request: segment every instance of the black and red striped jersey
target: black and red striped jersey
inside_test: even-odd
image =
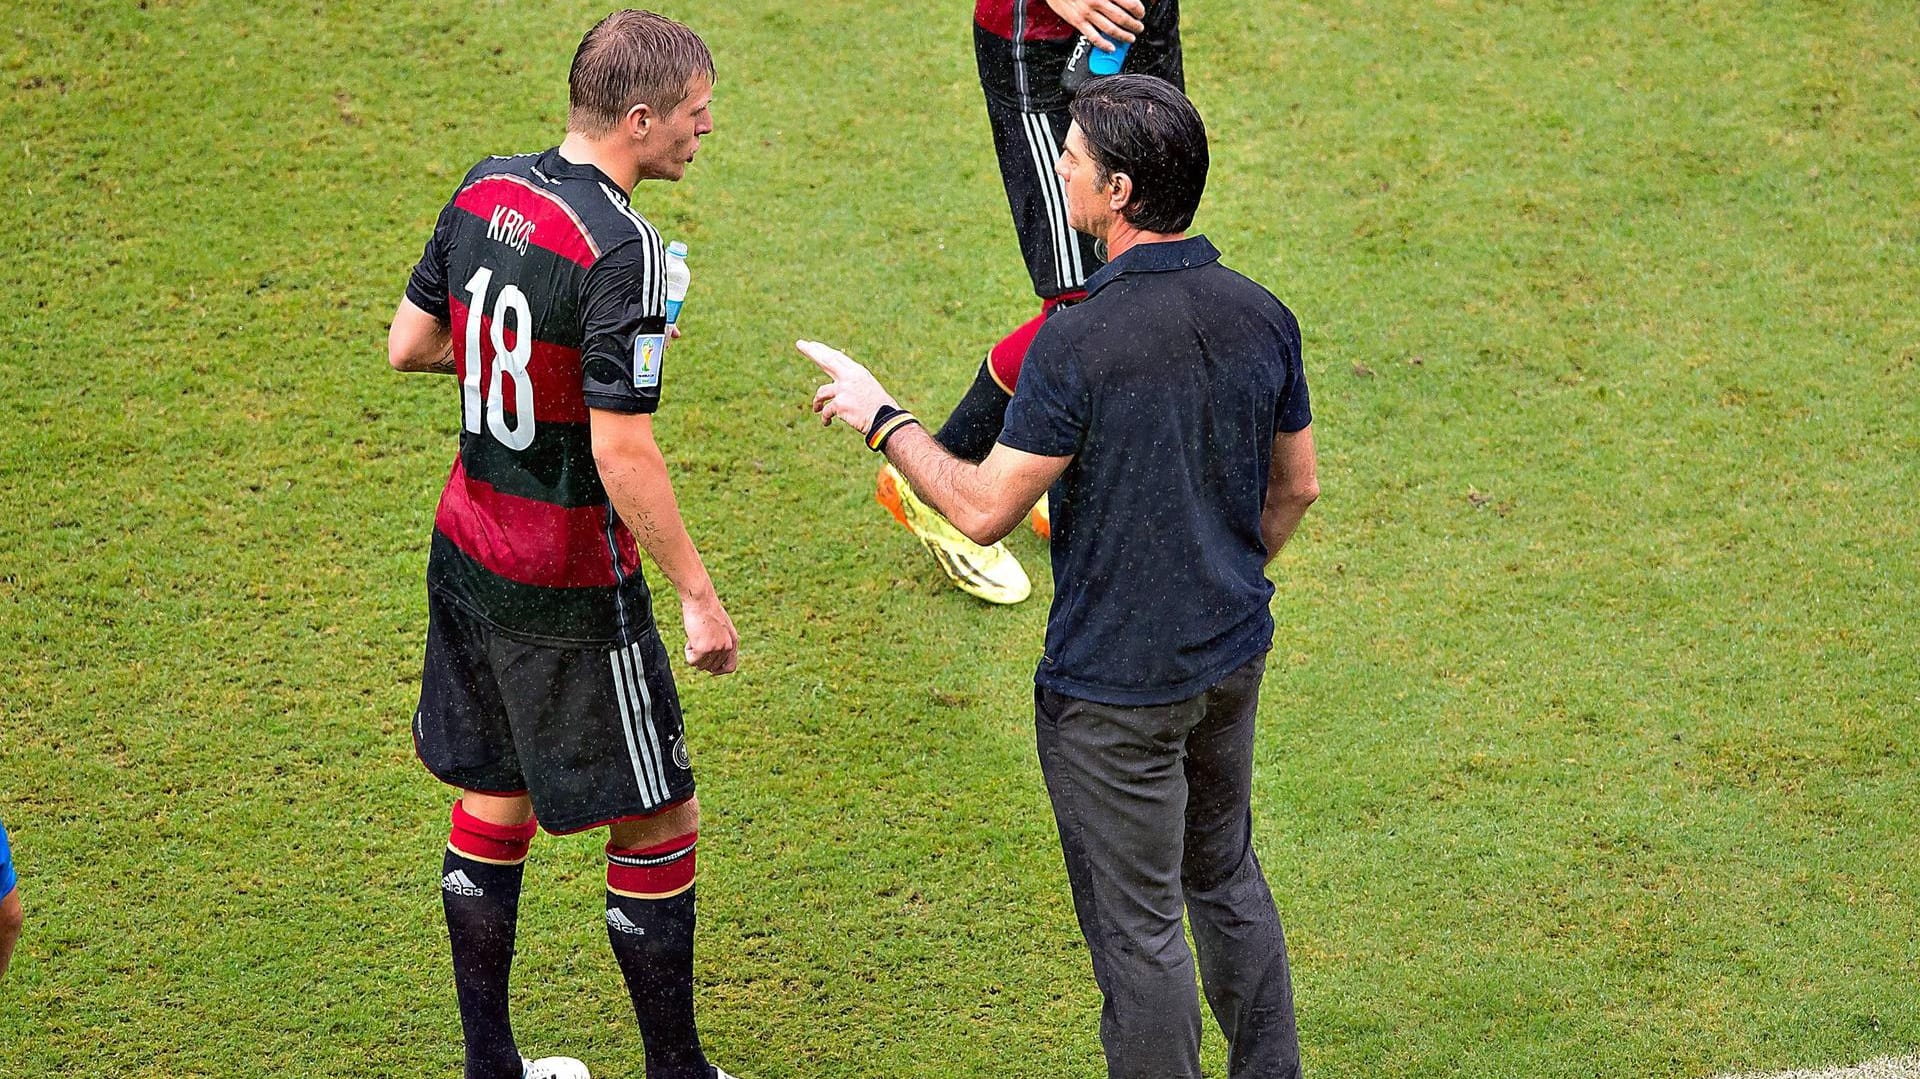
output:
[[[612,507],[593,460],[588,408],[628,413],[653,412],[658,406],[666,341],[664,248],[658,232],[630,206],[627,194],[597,168],[564,160],[556,150],[488,159],[471,169],[443,211],[405,290],[411,302],[449,324],[462,422],[458,454],[439,502],[428,569],[428,584],[509,635],[547,643],[626,644],[652,628],[650,598],[633,536]]]
[[[974,19],[977,26],[999,37],[1013,41],[1070,41],[1079,33],[1049,7],[1045,0],[976,0]]]

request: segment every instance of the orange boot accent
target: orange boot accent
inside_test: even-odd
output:
[[[894,517],[902,527],[912,530],[904,511],[895,471],[889,466],[881,466],[876,479],[876,501]]]
[[[1050,521],[1050,509],[1048,496],[1044,494],[1030,512],[1029,519],[1032,530],[1042,539],[1050,541],[1051,536]]]

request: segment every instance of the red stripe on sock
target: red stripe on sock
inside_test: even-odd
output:
[[[1014,330],[992,347],[988,356],[988,367],[996,382],[1009,394],[1013,393],[1018,381],[1018,375],[1030,345],[1045,319],[1045,315],[1037,315]]]
[[[608,859],[607,882],[609,890],[623,895],[645,897],[666,897],[685,891],[695,880],[695,849],[697,832],[691,832],[651,847],[621,849],[608,844],[606,850]],[[622,864],[625,859],[642,860],[653,864]]]
[[[520,825],[506,825],[485,821],[469,813],[457,802],[452,806],[449,845],[456,853],[483,861],[512,864],[524,861],[528,854],[532,838],[538,827],[537,821],[530,820]]]
[[[1077,302],[1085,298],[1086,294],[1083,289],[1042,300],[1042,312],[1018,327],[993,346],[988,355],[988,368],[995,380],[1006,393],[1012,394],[1015,390],[1022,365],[1034,338],[1046,319],[1059,307]]]

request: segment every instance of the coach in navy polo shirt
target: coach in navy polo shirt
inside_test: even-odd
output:
[[[923,497],[978,543],[998,541],[1051,486],[1054,599],[1036,679],[1036,736],[1077,912],[1104,1000],[1100,1031],[1111,1077],[1199,1077],[1200,1016],[1194,960],[1183,935],[1182,909],[1191,920],[1205,995],[1229,1042],[1232,1079],[1286,1079],[1300,1074],[1292,994],[1281,921],[1251,844],[1250,796],[1256,702],[1274,629],[1265,569],[1319,493],[1298,327],[1290,311],[1261,286],[1225,267],[1208,239],[1187,235],[1209,165],[1204,128],[1189,101],[1168,82],[1124,74],[1096,81],[1078,95],[1059,168],[1071,225],[1106,242],[1111,261],[1087,281],[1088,299],[1051,317],[1034,339],[995,448],[978,466],[948,455],[859,363],[815,341],[799,345],[833,380],[816,393],[815,410],[863,431]]]

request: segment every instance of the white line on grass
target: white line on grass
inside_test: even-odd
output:
[[[1722,1077],[1722,1079],[1920,1079],[1920,1056],[1882,1058],[1852,1066],[1826,1070],[1799,1070],[1766,1074],[1752,1073]]]

